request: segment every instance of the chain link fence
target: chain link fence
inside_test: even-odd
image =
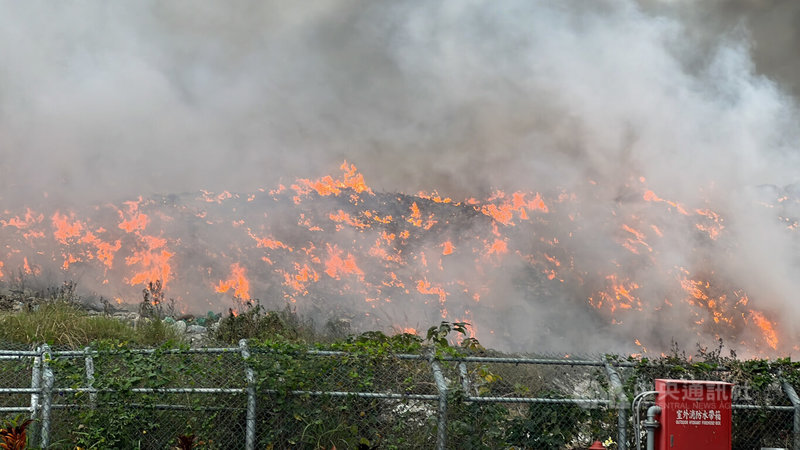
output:
[[[34,350],[0,350],[0,411],[6,420],[30,418],[29,443],[49,448],[84,448],[159,449],[174,448],[180,435],[204,449],[358,448],[417,449],[424,448],[483,449],[584,449],[596,440],[606,441],[615,449],[637,448],[630,401],[636,393],[652,390],[654,378],[701,378],[681,364],[649,364],[611,357],[545,357],[465,356],[449,351],[397,353],[380,346],[346,350],[309,350],[301,347],[242,341],[237,348],[131,349],[110,344],[80,351],[53,351],[45,345]],[[778,383],[754,379],[744,383],[736,371],[722,369],[703,372],[703,378],[734,382],[733,449],[771,447],[800,449],[800,405],[790,376]]]

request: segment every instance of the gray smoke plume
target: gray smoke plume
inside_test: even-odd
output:
[[[596,235],[586,232],[576,255],[606,264],[624,257],[620,249],[607,249],[596,243],[613,240],[622,223],[603,224],[611,210],[620,219],[634,215],[659,224],[659,214],[627,194],[640,177],[661,198],[679,202],[689,211],[709,208],[724,217],[726,239],[709,247],[705,257],[719,260],[714,270],[760,296],[760,309],[781,320],[782,334],[796,335],[797,239],[777,217],[791,214],[758,205],[776,201],[797,179],[800,26],[797,2],[652,0],[628,1],[393,1],[346,0],[310,2],[251,1],[247,2],[3,2],[0,17],[0,197],[7,208],[28,205],[85,205],[149,195],[210,189],[248,192],[334,171],[344,159],[356,164],[374,190],[411,193],[436,190],[453,198],[484,197],[496,189],[571,192],[587,200],[579,214]],[[529,306],[502,305],[507,314],[523,313],[537,323],[574,319],[563,327],[581,330],[580,316],[563,303]],[[686,260],[698,243],[690,237],[656,248],[671,267],[698,267],[702,263]],[[682,333],[677,323],[653,332],[660,320],[654,311],[640,323],[625,325],[630,334],[657,333],[665,339]],[[544,340],[557,329],[531,333],[518,315],[514,327]],[[586,334],[564,332],[566,346],[581,346]],[[642,268],[639,279],[664,276]],[[613,346],[618,336],[594,342]]]

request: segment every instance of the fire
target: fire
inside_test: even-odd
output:
[[[697,223],[696,225],[697,229],[706,233],[707,233],[710,238],[716,240],[720,235],[722,231],[725,227],[722,223],[723,219],[714,211],[707,209],[699,209],[695,210],[697,214],[706,218],[706,223]]]
[[[310,283],[319,281],[319,274],[313,269],[308,266],[308,264],[304,264],[301,266],[297,263],[295,263],[294,268],[295,269],[293,274],[288,272],[283,272],[284,278],[284,284],[292,288],[296,294],[304,295],[308,294],[308,287]]]
[[[294,198],[295,203],[300,203],[302,197],[307,197],[311,192],[315,192],[321,196],[339,195],[344,190],[352,190],[355,194],[367,193],[371,194],[372,190],[367,186],[362,175],[357,170],[354,164],[349,165],[346,161],[339,167],[343,172],[342,178],[334,178],[330,176],[326,176],[318,180],[314,181],[306,179],[298,179],[296,184],[290,186],[297,194]]]
[[[331,221],[339,223],[345,223],[353,227],[358,228],[368,228],[370,224],[361,222],[356,219],[352,217],[347,213],[340,209],[335,213],[328,214]],[[337,230],[340,231],[344,228],[337,226]]]
[[[441,245],[442,249],[442,255],[448,255],[452,254],[455,248],[451,241],[446,241]]]
[[[428,230],[436,224],[437,220],[434,219],[434,215],[432,214],[426,219],[424,223],[422,217],[419,207],[415,201],[410,208],[411,213],[407,221],[409,223],[415,226]]]
[[[480,209],[483,214],[491,217],[498,222],[504,225],[514,225],[513,219],[515,212],[520,220],[529,220],[527,210],[538,211],[545,213],[550,211],[539,193],[535,194],[533,199],[526,200],[527,193],[518,191],[511,194],[511,199],[507,199],[506,194],[501,191],[497,191],[487,200],[490,202],[498,201],[500,203],[490,203],[484,206]]]
[[[126,266],[136,266],[140,268],[127,282],[131,285],[144,285],[159,280],[166,286],[167,282],[172,279],[172,269],[170,264],[170,260],[175,254],[166,248],[167,241],[165,239],[147,235],[140,235],[140,248],[133,250],[132,254],[125,259]]]
[[[257,246],[262,248],[273,249],[283,249],[293,251],[291,247],[288,246],[282,242],[269,237],[262,238],[257,236],[253,234],[251,230],[247,228],[248,234],[253,240],[257,242]]]
[[[643,195],[643,199],[649,202],[663,202],[676,209],[680,214],[685,215],[690,215],[683,206],[676,202],[671,201],[663,199],[659,197],[651,190],[647,190]]]
[[[348,253],[346,257],[342,257],[344,252],[335,245],[332,246],[328,245],[328,258],[325,264],[325,273],[332,278],[339,280],[342,275],[355,275],[360,279],[364,279],[364,273],[358,266],[353,255]]]
[[[140,196],[139,202],[125,202],[124,205],[127,206],[128,214],[131,218],[127,220],[124,219],[125,215],[121,210],[119,214],[121,221],[118,225],[119,228],[129,233],[138,231],[142,231],[148,226],[148,216],[145,214],[138,213],[138,204],[142,201]]]
[[[3,227],[12,226],[17,228],[21,230],[29,228],[31,226],[42,222],[44,218],[44,215],[40,213],[38,214],[33,211],[29,208],[27,208],[23,220],[17,215],[6,220],[0,219],[0,223]]]
[[[128,281],[130,285],[143,285],[156,280],[163,280],[165,283],[172,279],[171,267],[168,260],[175,254],[167,250],[162,250],[159,252],[153,252],[145,251],[136,253],[132,256],[126,258],[126,265],[141,265],[144,269],[134,274]]]
[[[657,311],[679,311],[688,334],[722,336],[737,343],[741,336],[760,335],[756,348],[779,350],[780,323],[769,321],[757,308],[760,296],[714,272],[715,261],[701,247],[721,244],[729,232],[723,215],[709,208],[665,199],[646,187],[644,177],[631,178],[632,208],[612,208],[589,219],[582,206],[592,202],[591,194],[567,192],[559,188],[541,191],[493,191],[488,197],[459,200],[437,193],[410,195],[375,192],[354,165],[344,161],[339,174],[306,179],[247,194],[202,192],[167,198],[143,198],[84,209],[39,211],[31,206],[0,214],[5,252],[0,254],[0,278],[17,272],[34,275],[43,269],[57,268],[63,277],[79,277],[86,287],[129,304],[141,293],[141,287],[157,281],[176,293],[182,309],[218,302],[222,311],[231,296],[286,301],[306,310],[348,310],[355,305],[366,306],[364,316],[396,331],[425,320],[453,317],[475,324],[511,300],[560,309],[564,305],[548,304],[551,298],[591,307],[592,313],[619,329]],[[690,230],[692,240],[703,243],[686,255],[691,267],[678,267],[670,257],[682,230]],[[625,337],[646,352],[647,336]],[[597,255],[587,254],[586,247],[598,248]],[[612,230],[606,238],[594,229]],[[495,323],[473,329],[491,330]],[[509,291],[520,298],[508,299]]]
[[[53,215],[51,219],[54,230],[53,234],[56,239],[63,244],[69,244],[68,239],[79,236],[83,228],[83,226],[80,221],[74,220],[74,217],[70,217],[63,215],[57,211]]]
[[[634,292],[640,287],[637,283],[629,280],[619,281],[617,275],[613,274],[606,277],[607,283],[607,289],[596,293],[595,295],[589,297],[589,303],[599,309],[603,308],[605,304],[612,313],[618,309],[632,309],[641,310],[643,306],[642,302]]]
[[[417,283],[417,289],[421,294],[432,295],[437,295],[441,309],[441,314],[442,318],[447,318],[447,311],[445,308],[445,306],[448,294],[442,287],[434,286],[427,280],[419,280]]]
[[[766,342],[773,350],[777,349],[778,341],[777,333],[774,328],[774,324],[765,318],[763,314],[754,310],[750,310],[751,317],[761,331]]]
[[[506,241],[499,239],[495,239],[492,244],[488,245],[488,249],[487,254],[490,255],[502,255],[508,252],[508,247]]]
[[[122,243],[120,239],[115,240],[113,244],[100,240],[93,232],[87,232],[80,240],[81,243],[90,244],[96,248],[95,256],[99,260],[109,269],[113,267],[113,262],[115,254],[121,249]]]
[[[202,199],[207,202],[212,203],[217,203],[221,204],[224,201],[230,199],[234,197],[234,195],[227,191],[223,191],[222,193],[216,194],[203,190],[201,191],[203,195]]]
[[[713,289],[710,282],[706,280],[702,280],[686,278],[680,278],[681,285],[688,295],[685,300],[691,305],[698,306],[703,310],[711,313],[714,323],[718,323],[733,324],[733,317],[726,315],[728,309],[728,295],[722,293],[712,294]],[[687,273],[684,268],[683,273]]]
[[[249,290],[250,288],[250,284],[247,278],[245,268],[237,263],[233,263],[230,268],[231,276],[226,280],[220,280],[216,287],[216,292],[220,293],[224,293],[232,290],[235,297],[246,300],[250,298]]]

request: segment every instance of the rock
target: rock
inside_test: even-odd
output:
[[[117,318],[121,320],[136,320],[139,318],[139,314],[135,312],[121,311],[113,314],[113,317]]]
[[[140,318],[138,313],[125,311],[120,311],[113,314],[112,317],[116,319],[124,322],[134,326],[135,327],[137,326]]]
[[[207,328],[203,326],[192,324],[187,327],[186,332],[186,336],[188,339],[190,346],[195,347],[201,347],[206,345],[207,339]]]
[[[187,325],[185,321],[181,320],[180,320],[176,322],[171,325],[176,329],[178,333],[185,333],[187,330]]]
[[[203,334],[207,332],[207,328],[203,326],[199,325],[192,325],[187,327],[186,332],[189,334]]]

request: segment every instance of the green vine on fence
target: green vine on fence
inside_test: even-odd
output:
[[[166,448],[178,442],[178,436],[194,436],[197,447],[209,450],[242,440],[246,421],[246,367],[253,370],[256,399],[257,448],[433,448],[437,434],[440,387],[434,379],[431,360],[435,361],[447,384],[447,437],[450,447],[467,449],[520,448],[578,448],[615,435],[616,411],[603,405],[573,402],[569,399],[600,396],[587,390],[591,385],[608,392],[607,375],[601,366],[578,370],[579,383],[572,383],[564,367],[502,363],[487,360],[464,362],[467,356],[508,356],[484,348],[470,335],[469,324],[444,322],[429,328],[424,337],[406,333],[393,335],[372,331],[328,341],[308,342],[286,329],[294,319],[288,311],[281,317],[258,311],[238,325],[253,326],[259,336],[246,341],[250,356],[245,360],[237,348],[217,353],[191,353],[171,342],[146,353],[120,341],[98,341],[92,345],[96,391],[55,395],[54,403],[79,405],[60,419],[56,444],[72,448]],[[608,355],[608,360],[619,368],[629,395],[651,389],[653,378],[713,379],[727,381],[750,388],[751,403],[764,405],[787,400],[780,390],[780,380],[797,386],[800,364],[788,360],[740,360],[733,354],[725,355],[721,346],[712,349],[700,348],[691,356],[677,348],[662,357],[628,358]],[[84,358],[55,354],[49,363],[56,374],[56,388],[81,388],[87,386]],[[225,387],[239,393],[211,395],[131,392],[135,389],[165,387]],[[733,416],[740,428],[767,434],[776,426],[776,415],[754,413],[750,416]],[[523,402],[475,401],[481,398],[520,397],[566,401],[562,402]],[[749,448],[758,444],[751,435],[736,434],[733,439],[738,447]],[[777,433],[785,437],[788,432],[782,428]]]

